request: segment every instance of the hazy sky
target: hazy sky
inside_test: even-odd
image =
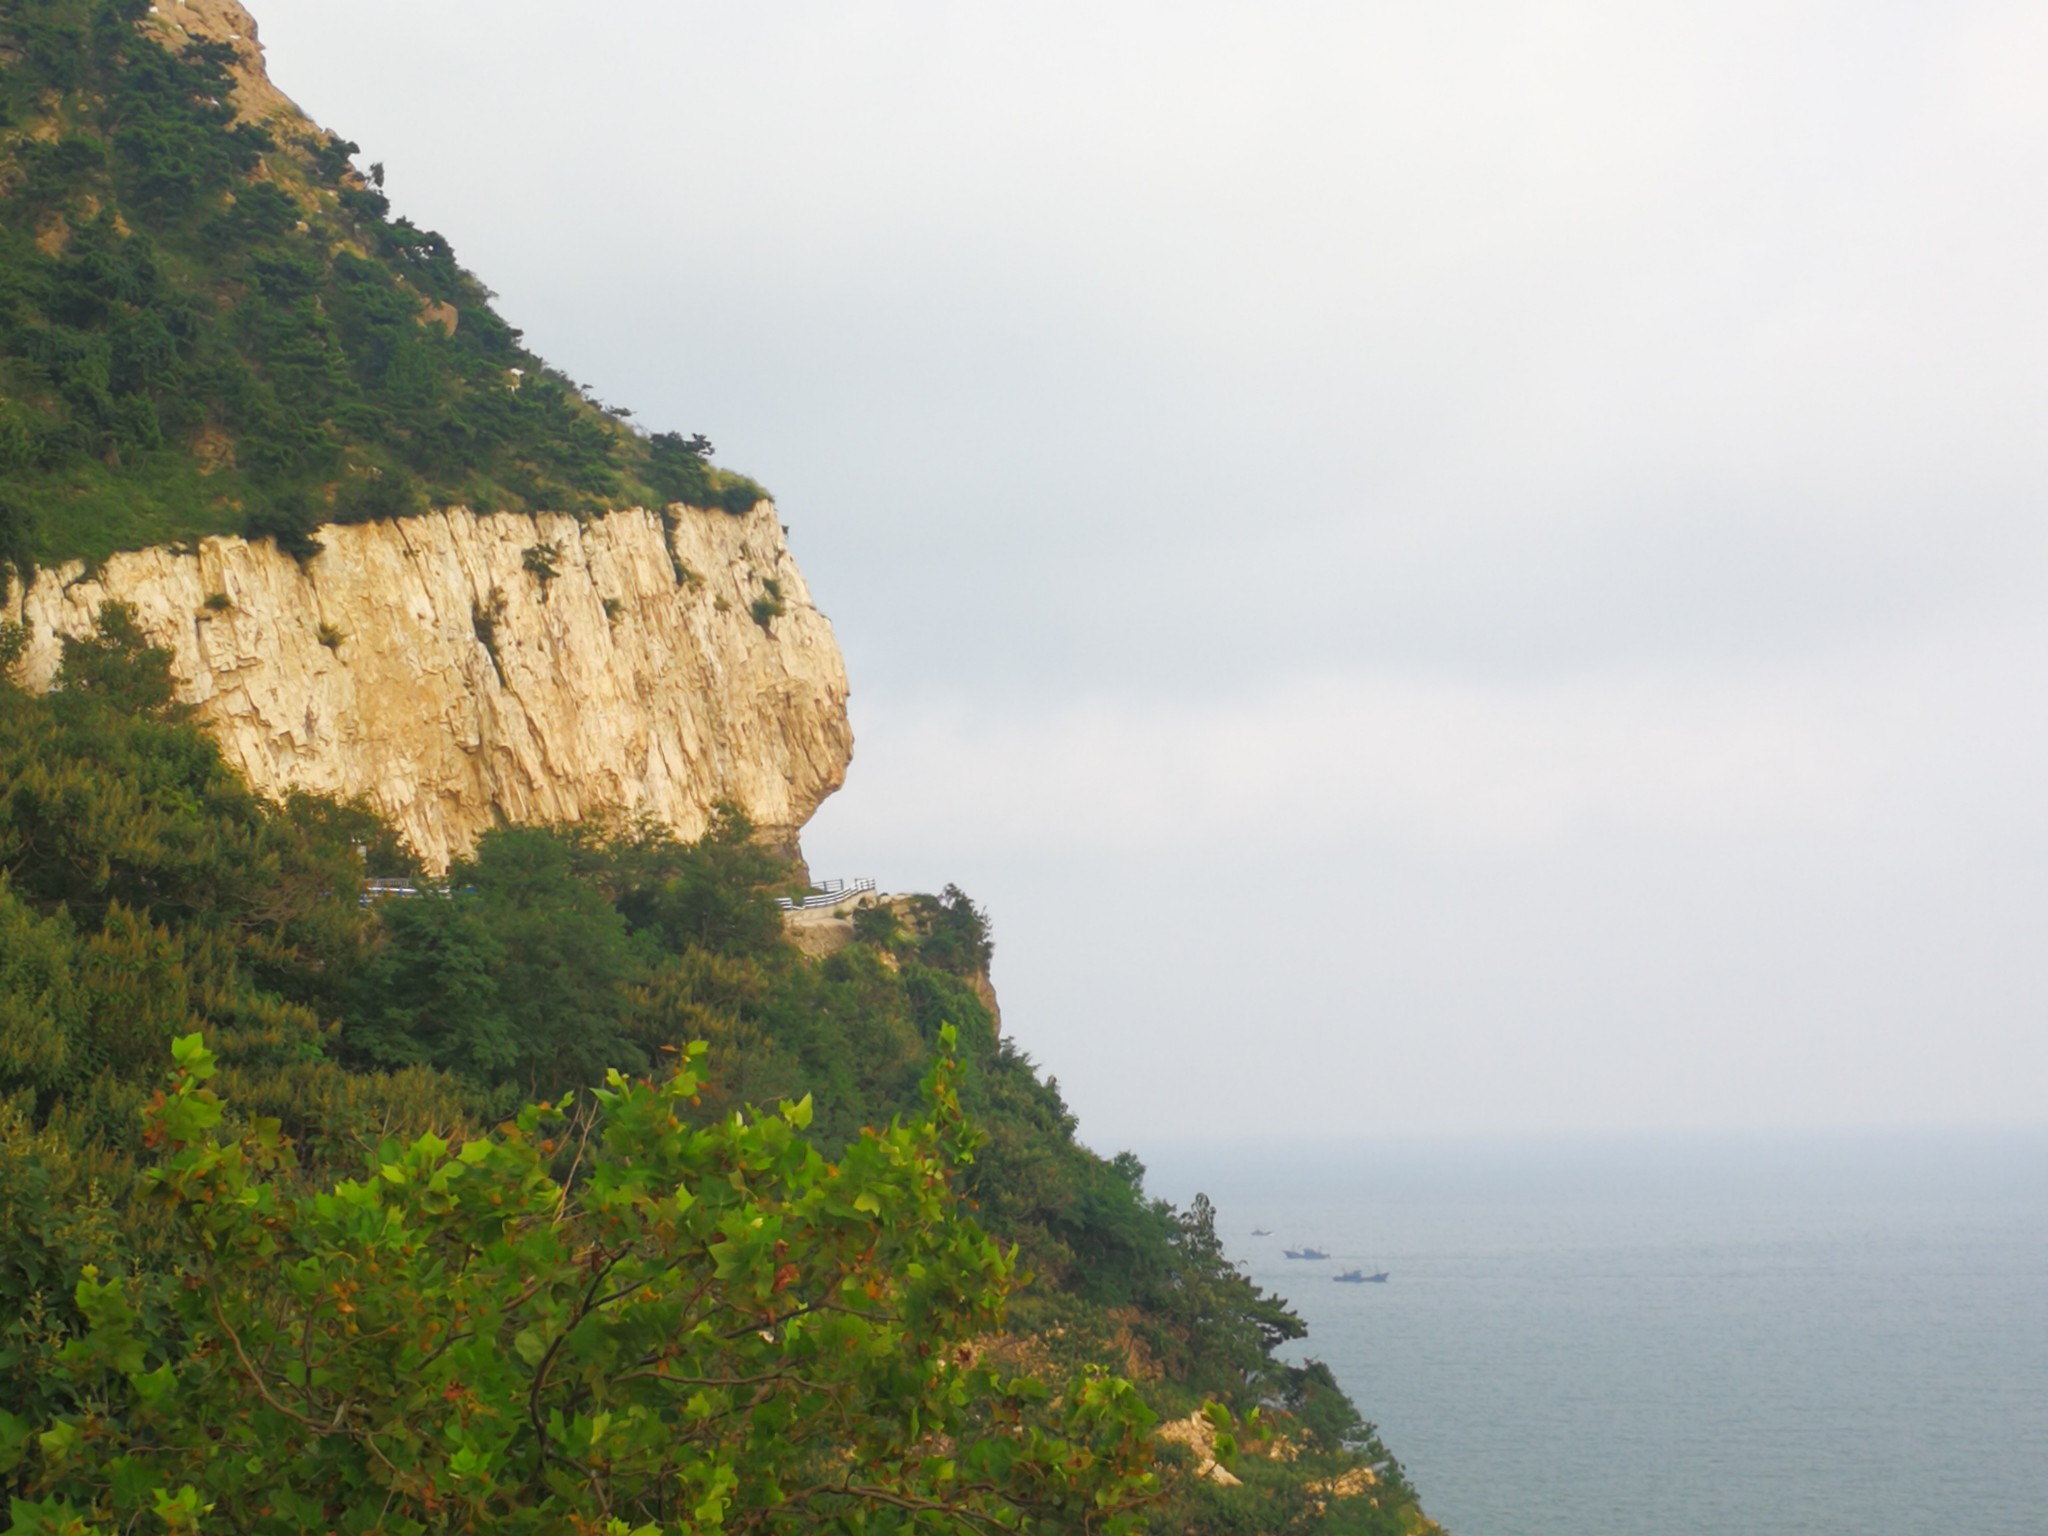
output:
[[[1165,1136],[2033,1121],[2048,1119],[2048,90],[2048,9],[2029,3],[1589,0],[1585,3],[696,3],[692,0],[253,0],[279,85],[387,168],[396,209],[446,233],[536,348],[650,425],[698,431],[777,492],[800,561],[848,656],[859,747],[849,782],[806,836],[814,870],[909,890],[957,880],[993,912],[1007,1027],[1059,1080],[1100,1148]]]

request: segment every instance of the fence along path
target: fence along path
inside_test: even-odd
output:
[[[850,881],[832,880],[823,882],[801,899],[778,897],[776,902],[783,911],[816,910],[836,905],[877,889],[877,882],[870,877]],[[401,877],[369,877],[364,880],[359,902],[365,906],[379,900],[413,898],[423,895],[447,896],[451,894],[446,884]]]
[[[836,905],[877,888],[876,881],[870,877],[850,881],[834,880],[825,881],[814,887],[810,893],[799,899],[783,897],[776,898],[783,911],[815,910]]]

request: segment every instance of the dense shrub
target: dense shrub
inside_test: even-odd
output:
[[[1128,1383],[1093,1374],[1054,1390],[975,1362],[971,1341],[997,1326],[1012,1264],[959,1206],[951,1180],[973,1148],[944,1061],[930,1078],[925,1115],[871,1134],[830,1163],[803,1139],[808,1099],[750,1121],[735,1116],[691,1136],[676,1129],[701,1084],[687,1063],[657,1084],[611,1076],[579,1130],[592,1156],[574,1183],[549,1176],[558,1138],[580,1133],[561,1109],[534,1105],[491,1136],[384,1143],[358,1179],[307,1190],[273,1125],[223,1133],[214,1062],[196,1035],[174,1043],[177,1072],[146,1118],[168,1155],[147,1177],[169,1209],[165,1277],[80,1276],[74,1298],[88,1325],[60,1362],[52,1409],[34,1419],[0,1411],[0,1452],[19,1465],[12,1529],[21,1536],[162,1521],[282,1536],[313,1529],[672,1532],[987,1529],[1128,1532],[1153,1487],[1148,1412]]]
[[[250,509],[244,519],[243,534],[251,540],[269,539],[281,551],[303,564],[319,554],[325,546],[312,535],[323,521],[318,505],[304,491],[284,491],[265,498]]]

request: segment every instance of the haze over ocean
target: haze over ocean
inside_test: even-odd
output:
[[[1207,1191],[1230,1249],[1260,1283],[1289,1298],[1311,1326],[1305,1352],[1328,1362],[1402,1460],[1430,1512],[1458,1536],[1905,1536],[1936,1531],[2035,1536],[2048,1528],[2048,1132],[1980,1133],[1211,1143],[1152,1147],[1147,1188],[1180,1202]],[[1387,1285],[1338,1286],[1329,1277],[1355,1264],[1391,1270]],[[1286,1261],[1282,1245],[1327,1248],[1329,1263]]]

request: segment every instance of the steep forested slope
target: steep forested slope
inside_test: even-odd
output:
[[[318,130],[272,92],[237,91],[237,46],[186,34],[147,0],[13,0],[0,14],[0,564],[57,559],[247,528],[299,547],[317,522],[399,516],[432,502],[493,510],[597,511],[629,504],[752,507],[761,488],[707,464],[708,442],[671,432],[645,437],[529,352],[440,234],[391,217],[376,167],[366,179],[350,163],[356,147]]]
[[[38,697],[0,681],[0,1382],[0,1473],[20,1493],[48,1492],[57,1468],[24,1449],[35,1425],[100,1423],[93,1352],[76,1346],[98,1286],[126,1276],[151,1327],[135,1368],[153,1370],[192,1346],[191,1323],[149,1277],[191,1271],[189,1237],[148,1181],[176,1144],[151,1106],[169,1079],[172,1040],[202,1033],[217,1057],[228,1132],[291,1144],[276,1200],[390,1166],[407,1139],[429,1132],[461,1147],[531,1099],[567,1096],[572,1114],[610,1069],[656,1084],[702,1040],[701,1082],[672,1112],[708,1133],[751,1104],[811,1098],[809,1136],[832,1166],[869,1141],[865,1127],[918,1118],[942,1037],[957,1030],[960,1064],[951,1088],[979,1147],[945,1179],[982,1225],[1016,1252],[1007,1326],[968,1349],[1008,1374],[1084,1380],[1091,1369],[1130,1375],[1162,1418],[1235,1415],[1239,1487],[1193,1477],[1187,1451],[1160,1445],[1165,1483],[1141,1505],[1160,1530],[1403,1532],[1425,1528],[1397,1469],[1322,1368],[1282,1365],[1272,1351],[1303,1331],[1283,1301],[1258,1292],[1225,1257],[1205,1203],[1183,1212],[1145,1197],[1138,1163],[1089,1153],[1056,1091],[994,1027],[971,982],[988,961],[987,920],[960,892],[866,918],[854,943],[820,962],[789,944],[773,897],[793,876],[735,821],[687,846],[650,827],[510,829],[488,836],[439,893],[362,905],[363,872],[406,870],[406,851],[368,814],[307,797],[277,807],[249,794],[172,700],[165,660],[111,607],[95,642],[71,644],[58,690]],[[588,1120],[540,1160],[569,1191],[583,1190]]]

